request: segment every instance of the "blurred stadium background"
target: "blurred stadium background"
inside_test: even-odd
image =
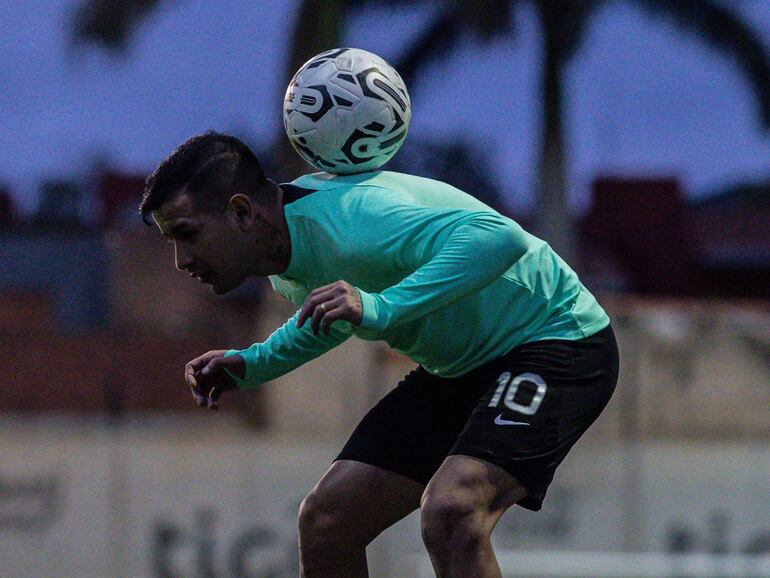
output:
[[[386,168],[441,178],[477,195],[550,241],[574,266],[613,316],[622,352],[621,383],[607,411],[563,464],[542,513],[511,510],[494,533],[506,576],[724,577],[770,575],[770,9],[766,0],[553,0],[450,2],[275,0],[68,0],[53,3],[0,2],[0,345],[0,577],[286,577],[296,575],[296,507],[363,414],[411,365],[379,345],[352,342],[256,392],[234,394],[213,415],[195,408],[181,378],[184,362],[211,348],[243,346],[263,338],[292,312],[259,281],[218,299],[173,270],[171,248],[136,213],[145,175],[184,138],[210,128],[234,133],[253,145],[275,176],[285,180],[308,170],[286,145],[281,126],[281,100],[288,77],[306,59],[326,48],[350,44],[381,54],[401,71],[412,94],[414,117],[405,147]],[[431,576],[414,515],[387,532],[369,548],[373,577]]]

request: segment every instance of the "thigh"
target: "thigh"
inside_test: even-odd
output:
[[[555,471],[574,444],[597,418],[609,400],[616,385],[618,365],[616,344],[611,329],[607,328],[593,336],[577,341],[555,340],[527,344],[503,357],[489,374],[490,388],[480,399],[450,454],[471,456],[496,464],[527,487],[528,495],[519,503],[526,509],[539,510]]]
[[[524,499],[528,492],[524,485],[498,465],[478,458],[460,455],[452,455],[447,457],[428,485],[422,497],[422,505],[424,509],[445,509],[477,518],[483,526],[490,532],[506,509]]]
[[[424,485],[396,473],[374,466],[350,460],[339,460],[334,462],[330,468],[319,481],[305,500],[312,500],[314,509],[332,514],[339,524],[344,527],[345,532],[366,544],[372,540],[383,531],[419,507],[420,498],[424,490]]]
[[[423,485],[427,484],[444,460],[474,409],[477,400],[489,386],[485,382],[471,383],[463,379],[446,379],[432,375],[420,367],[413,371],[367,413],[351,435],[337,459],[361,462],[400,474]]]

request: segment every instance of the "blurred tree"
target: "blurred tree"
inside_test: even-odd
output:
[[[302,64],[320,52],[340,46],[344,27],[345,15],[349,0],[301,0],[292,36],[290,55],[285,71],[284,88]],[[276,178],[280,181],[291,180],[302,174],[316,171],[296,153],[281,129],[275,153]]]
[[[16,219],[16,210],[13,201],[13,197],[9,188],[1,182],[0,185],[0,229],[13,225]]]
[[[404,172],[441,180],[470,193],[475,197],[503,214],[507,213],[504,196],[486,155],[473,142],[466,139],[457,138],[450,141],[406,139],[400,152],[387,164],[390,170]]]
[[[84,228],[85,224],[81,216],[81,212],[86,201],[86,192],[74,182],[62,180],[51,180],[43,183],[41,187],[41,200],[33,221],[39,226],[68,230]]]
[[[575,261],[576,237],[568,207],[563,119],[563,73],[570,60],[580,47],[592,16],[596,16],[604,5],[619,0],[528,0],[536,8],[543,37],[543,61],[541,87],[543,102],[539,164],[539,190],[535,219],[535,232],[550,242],[570,263]],[[694,34],[733,59],[746,76],[759,104],[763,126],[770,129],[770,67],[765,48],[759,38],[728,5],[714,0],[623,0],[655,16],[672,19],[684,30]],[[467,32],[486,41],[513,35],[512,16],[516,8],[523,0],[447,0],[422,33],[403,49],[400,60],[393,62],[412,92],[419,80],[420,69],[460,48]],[[344,33],[345,14],[367,5],[400,6],[414,5],[414,0],[301,0],[292,39],[290,57],[287,62],[286,84],[302,63],[321,51],[339,46]],[[160,0],[83,0],[74,20],[77,38],[97,41],[112,48],[123,48],[132,28],[153,8],[160,4]],[[285,179],[310,170],[281,135],[277,152],[278,178]]]
[[[81,0],[78,8],[74,13],[71,28],[76,42],[94,42],[116,52],[126,50],[131,35],[140,22],[163,4],[162,0]],[[289,58],[286,64],[286,85],[298,68],[316,54],[339,45],[343,28],[347,0],[302,0],[297,11]],[[279,180],[287,180],[310,171],[311,167],[293,150],[288,140],[281,134],[276,143],[271,162],[278,169],[274,175]]]
[[[126,48],[130,36],[136,26],[160,4],[162,0],[82,0],[74,14],[72,26],[75,40],[93,42],[117,52]]]
[[[563,74],[570,60],[580,47],[592,16],[597,16],[601,7],[618,0],[528,0],[534,5],[540,21],[543,38],[543,64],[541,74],[541,89],[543,101],[539,164],[539,188],[534,219],[536,233],[548,241],[569,262],[575,262],[577,245],[575,229],[568,207],[563,119]],[[731,58],[744,73],[758,101],[763,128],[770,129],[770,64],[766,56],[766,50],[759,38],[731,9],[713,0],[624,0],[651,15],[671,19],[684,30],[695,35]],[[460,47],[465,31],[486,41],[514,33],[511,15],[521,0],[456,0],[446,3],[446,7],[403,52],[402,59],[393,63],[412,92],[419,81],[418,73],[422,67],[447,56]],[[411,3],[405,0],[350,0],[350,5],[373,4],[393,5]]]

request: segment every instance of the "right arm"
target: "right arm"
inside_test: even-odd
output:
[[[350,324],[341,321],[329,327],[329,334],[319,333],[315,335],[309,323],[297,328],[298,312],[264,341],[242,350],[228,350],[223,357],[238,355],[243,358],[245,365],[245,374],[242,378],[231,374],[237,387],[241,389],[250,389],[286,374],[303,364],[319,356],[348,339],[352,333]]]
[[[198,406],[217,410],[221,393],[235,389],[253,389],[261,384],[286,374],[301,365],[319,356],[347,339],[351,334],[350,325],[339,323],[334,327],[329,327],[328,333],[314,334],[309,324],[296,327],[299,311],[264,342],[255,344],[243,350],[213,350],[186,364],[185,379]]]

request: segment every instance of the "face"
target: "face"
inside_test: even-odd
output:
[[[241,195],[237,203],[232,201],[223,214],[213,214],[196,209],[189,195],[181,192],[152,213],[153,218],[164,236],[174,243],[176,267],[181,271],[188,271],[191,276],[211,286],[214,293],[223,294],[236,288],[250,275],[261,276],[283,272],[288,264],[288,259],[284,263],[278,256],[280,252],[276,246],[276,234],[270,234],[271,227],[266,225],[266,219],[261,209]]]

